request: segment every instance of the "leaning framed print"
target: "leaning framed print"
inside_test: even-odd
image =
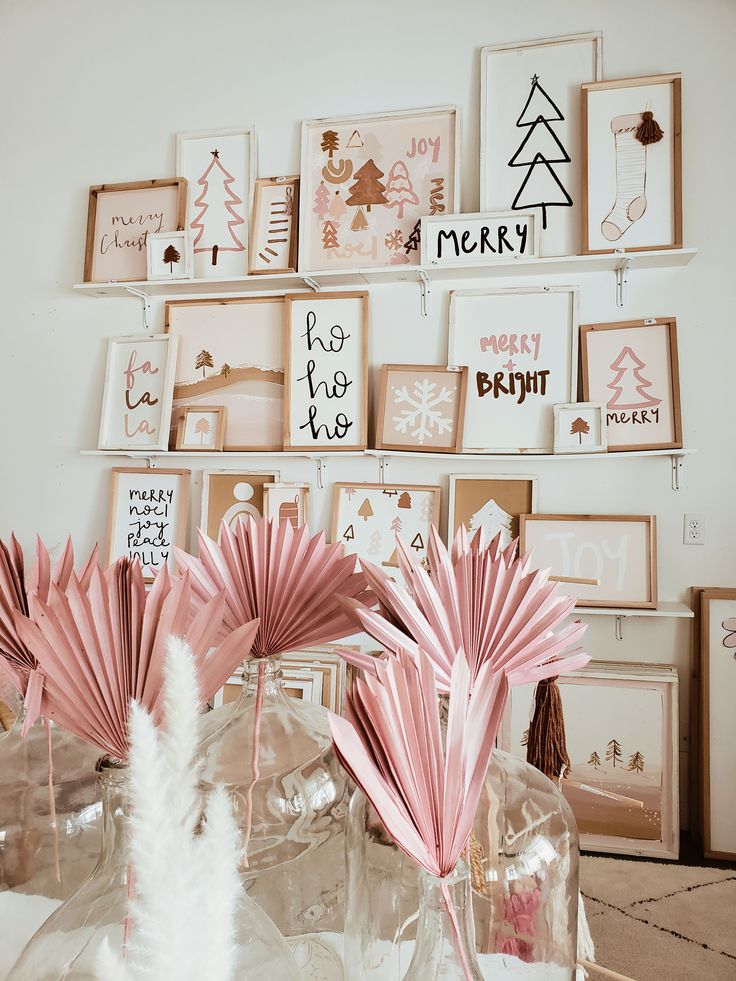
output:
[[[456,453],[461,452],[468,368],[448,368],[438,365],[384,364],[382,368],[374,447],[381,449],[410,450],[414,451]]]
[[[306,483],[282,482],[275,482],[263,484],[264,498],[263,516],[267,518],[279,521],[289,520],[293,528],[297,528],[308,523],[309,517],[309,495],[310,485]]]
[[[704,853],[707,858],[736,860],[736,826],[733,819],[736,808],[736,719],[733,708],[736,697],[736,589],[730,588],[704,589],[700,595],[700,686],[701,792]]]
[[[450,294],[450,313],[448,363],[455,366],[469,366],[469,374],[463,435],[463,451],[476,453],[553,452],[553,404],[574,401],[577,384],[577,320],[578,296],[576,287],[529,287],[517,289],[455,291]]]
[[[582,88],[583,191],[582,228],[584,254],[676,248],[682,248],[681,74],[673,73],[584,84]]]
[[[507,211],[469,214],[424,216],[421,220],[421,264],[439,268],[487,265],[512,260],[539,257],[540,221],[534,212]]]
[[[683,447],[676,318],[658,318],[643,321],[582,325],[580,331],[583,398],[605,403],[609,451],[633,451],[647,449],[673,449]]]
[[[361,450],[367,448],[367,397],[368,293],[364,291],[349,292],[319,292],[285,295],[284,337],[285,385],[283,445],[290,450]]]
[[[458,110],[453,106],[440,107],[305,121],[302,125],[302,141],[299,236],[299,267],[302,271],[419,264],[420,226],[422,216],[459,211]]]
[[[554,454],[562,454],[607,453],[607,437],[606,412],[604,404],[600,402],[578,402],[554,405]]]
[[[252,195],[257,169],[256,131],[252,125],[238,128],[210,131],[186,132],[177,134],[177,172],[188,180],[186,228],[193,234],[194,278],[245,276],[248,272],[248,233]]]
[[[603,515],[527,514],[520,518],[520,552],[533,549],[534,568],[549,568],[550,578],[564,583],[564,593],[575,597],[577,607],[652,609],[657,607],[657,562],[656,517],[652,515]]]
[[[249,515],[257,519],[264,515],[265,488],[267,484],[280,481],[279,471],[260,472],[236,470],[218,470],[216,471],[204,471],[202,475],[202,490],[200,528],[209,537],[214,540],[219,540],[221,522],[225,521],[229,527],[234,529],[240,519],[244,519]]]
[[[286,177],[258,178],[255,183],[253,211],[250,233],[249,271],[251,275],[295,272],[297,267],[299,176]]]
[[[440,487],[432,485],[364,483],[335,483],[334,488],[332,523],[332,542],[343,544],[347,553],[355,553],[376,564],[391,567],[398,567],[395,552],[395,540],[397,533],[420,559],[425,559],[431,525],[438,525],[440,509]]]
[[[175,450],[200,452],[213,451],[222,451],[227,411],[224,406],[208,406],[200,405],[183,407],[179,415],[176,439]]]
[[[166,451],[169,444],[169,423],[173,394],[178,340],[165,334],[143,334],[110,339],[108,343],[105,382],[101,412],[98,448],[105,450],[139,450]]]
[[[146,581],[153,581],[157,572],[166,564],[172,571],[174,564],[173,546],[185,548],[191,471],[174,469],[112,468],[112,474],[107,547],[107,565],[124,556],[139,560]]]
[[[92,186],[89,190],[89,198],[84,271],[84,282],[93,283],[145,281],[147,276],[147,241],[149,234],[180,230],[184,228],[187,187],[186,179],[174,178]]]
[[[535,211],[541,225],[541,256],[575,255],[581,251],[580,224],[582,176],[580,85],[602,79],[602,37],[600,33],[587,33],[517,43],[486,46],[481,49],[481,210]]]
[[[679,788],[678,675],[675,666],[598,661],[558,680],[570,768],[559,784],[577,820],[581,850],[674,859],[679,855]],[[532,683],[512,689],[501,729],[500,747],[522,759],[526,758],[526,737],[533,708],[535,687]]]
[[[174,428],[183,408],[204,405],[221,405],[228,409],[223,448],[229,451],[281,450],[283,446],[284,361],[282,344],[284,300],[282,296],[167,301],[165,307],[165,332],[179,339],[172,417]]]
[[[519,521],[521,514],[536,513],[538,477],[523,474],[449,474],[448,543],[452,541],[461,524],[471,536],[482,528],[488,540],[501,533],[502,545],[506,546],[519,536]]]
[[[184,230],[149,234],[147,238],[147,280],[152,281],[167,281],[192,279],[193,273],[193,262],[192,239],[191,233]]]

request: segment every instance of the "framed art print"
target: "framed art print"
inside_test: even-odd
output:
[[[681,75],[675,73],[584,84],[582,89],[583,189],[583,253],[588,254],[674,248],[682,248]]]
[[[580,223],[582,180],[580,85],[602,79],[602,37],[599,32],[488,46],[481,48],[481,209],[489,211],[533,211],[541,225],[541,256],[575,255],[581,251]]]
[[[419,264],[421,216],[459,211],[458,114],[456,107],[439,107],[377,114],[305,121],[302,126],[301,196],[299,238],[299,270],[321,270]]]
[[[190,470],[131,468],[113,468],[108,532],[107,565],[124,556],[139,560],[146,581],[153,581],[157,572],[166,564],[172,572],[174,565],[173,546],[186,548],[190,478]]]
[[[582,325],[580,329],[583,398],[605,402],[609,451],[633,451],[647,449],[673,449],[683,447],[676,320],[672,317],[649,320],[602,324]]]
[[[227,410],[222,406],[188,406],[181,410],[177,427],[176,450],[185,451],[219,451],[223,450],[223,444]]]
[[[343,543],[346,552],[363,556],[375,564],[391,567],[398,567],[395,554],[395,540],[397,533],[421,560],[425,558],[431,525],[438,525],[440,509],[440,487],[431,485],[394,485],[366,483],[335,483],[334,488],[332,523],[332,541]]]
[[[653,609],[657,607],[657,572],[656,517],[647,515],[594,515],[528,514],[520,518],[520,553],[533,549],[534,568],[549,568],[550,578],[563,582],[565,594],[576,597],[578,607]]]
[[[175,427],[182,409],[202,405],[223,405],[227,410],[224,449],[230,451],[280,450],[283,446],[284,361],[282,355],[284,298],[279,296],[167,301],[165,307],[165,332],[179,339],[172,421]]]
[[[536,214],[509,211],[469,214],[424,216],[421,220],[421,264],[440,268],[482,265],[522,258],[539,257],[540,224]]]
[[[367,447],[367,394],[368,293],[364,291],[350,292],[319,292],[285,295],[284,340],[285,370],[284,447],[294,450],[361,450]]]
[[[679,853],[678,673],[675,667],[599,661],[558,679],[570,765],[570,769],[559,785],[574,813],[580,837],[580,849],[588,851],[676,859]],[[535,685],[512,688],[501,732],[500,746],[522,759],[526,759],[526,736],[533,710]]]
[[[310,485],[306,483],[299,483],[275,482],[263,484],[264,496],[264,503],[263,514],[265,518],[274,519],[279,521],[288,520],[294,529],[309,523],[309,495]]]
[[[223,520],[232,528],[236,527],[238,521],[249,515],[257,519],[264,515],[265,485],[279,481],[280,475],[278,471],[259,472],[227,470],[203,471],[200,529],[210,538],[219,541],[220,527]]]
[[[178,340],[167,335],[143,334],[110,339],[108,343],[105,382],[101,414],[98,448],[105,450],[141,450],[164,451],[168,449],[169,435],[169,423],[173,394],[177,348]]]
[[[375,443],[376,449],[386,449],[457,453],[461,451],[468,368],[455,369],[432,365],[383,364],[382,368]]]
[[[554,454],[602,453],[607,451],[606,411],[603,402],[580,402],[554,405]]]
[[[537,508],[537,491],[538,481],[537,476],[497,474],[449,474],[448,543],[452,541],[462,524],[470,536],[482,528],[488,541],[500,533],[504,547],[519,536],[519,520],[521,515],[535,513]]]
[[[192,235],[185,230],[161,233],[149,234],[147,238],[147,277],[149,281],[174,280],[182,280],[191,279],[193,275],[193,264]]]
[[[295,272],[297,267],[299,196],[299,176],[258,178],[255,183],[253,213],[250,230],[250,246],[249,271],[251,275]]]
[[[186,178],[188,183],[186,228],[193,234],[194,278],[218,277],[223,278],[243,276],[248,273],[248,242],[251,202],[257,167],[256,131],[252,125],[239,128],[200,132],[185,132],[177,135],[177,173]]]
[[[551,452],[553,448],[553,404],[574,401],[577,384],[577,287],[532,287],[519,289],[455,291],[451,293],[448,360],[450,365],[470,367],[463,435],[463,451],[479,453]]]
[[[90,186],[84,270],[84,283],[145,281],[147,274],[147,240],[149,235],[180,230],[184,228],[187,187],[186,179],[176,178]]]

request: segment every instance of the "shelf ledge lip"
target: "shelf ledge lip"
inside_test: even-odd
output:
[[[575,606],[575,615],[598,615],[622,617],[657,617],[691,619],[695,616],[694,611],[683,602],[671,601],[661,601],[655,609],[617,608]]]
[[[365,451],[366,455],[377,457],[385,457],[442,459],[456,461],[468,460],[479,461],[493,460],[512,461],[565,461],[598,460],[622,458],[667,457],[681,457],[698,453],[697,448],[680,448],[678,449],[661,449],[598,453],[557,454],[526,452],[510,453],[459,453],[435,453],[416,451],[402,451],[369,449]]]

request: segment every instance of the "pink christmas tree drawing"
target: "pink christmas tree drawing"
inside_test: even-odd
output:
[[[237,206],[243,204],[242,200],[229,186],[236,180],[224,167],[219,158],[219,152],[216,148],[212,153],[212,161],[196,183],[203,188],[194,204],[200,211],[191,222],[191,228],[197,230],[194,246],[194,252],[212,252],[212,266],[217,265],[217,256],[220,251],[240,252],[246,248],[236,234],[235,227],[245,224],[245,219],[235,210]]]
[[[653,383],[646,379],[641,372],[646,366],[644,362],[640,360],[630,346],[625,346],[610,367],[617,375],[607,386],[613,393],[606,406],[611,409],[636,409],[656,406],[661,403],[661,399],[655,397],[646,390],[651,388]]]
[[[406,165],[403,161],[399,160],[394,163],[389,172],[385,193],[388,203],[387,207],[398,207],[397,220],[402,220],[405,205],[419,205],[419,199],[413,188]]]
[[[313,212],[317,215],[320,221],[323,221],[330,207],[330,194],[323,180],[321,181],[315,192]]]

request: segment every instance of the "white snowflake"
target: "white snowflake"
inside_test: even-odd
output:
[[[396,405],[405,405],[409,407],[400,410],[400,415],[392,417],[395,431],[404,435],[409,434],[421,443],[435,436],[444,435],[452,431],[453,421],[452,416],[445,416],[443,406],[452,406],[457,387],[449,388],[443,384],[438,390],[438,383],[426,378],[414,381],[411,393],[406,385],[394,389],[394,401]]]

